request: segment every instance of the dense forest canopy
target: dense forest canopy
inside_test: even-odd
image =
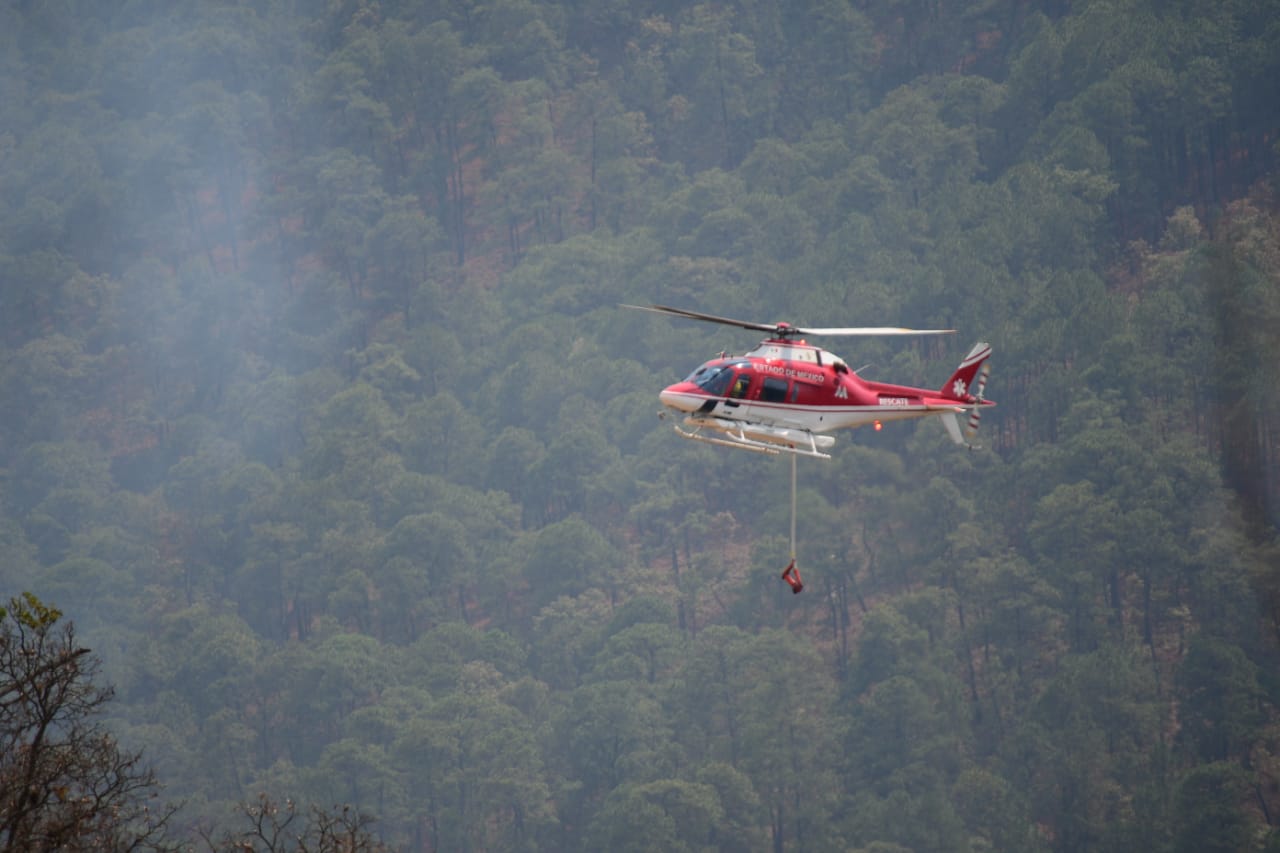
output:
[[[28,590],[72,619],[114,691],[108,724],[126,750],[141,750],[181,811],[172,827],[218,827],[258,797],[358,808],[393,850],[1211,851],[1280,849],[1280,182],[1280,2],[1113,0],[610,2],[604,0],[53,2],[0,4],[0,598]],[[796,597],[776,578],[787,551],[789,464],[678,440],[655,418],[656,392],[719,350],[743,351],[753,334],[619,310],[649,301],[772,323],[956,327],[958,340],[848,343],[840,353],[872,378],[936,386],[975,339],[996,348],[981,450],[957,452],[934,422],[840,435],[831,462],[800,461],[800,554],[807,590]]]

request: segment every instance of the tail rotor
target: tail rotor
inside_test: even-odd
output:
[[[985,401],[985,388],[990,372],[989,362],[984,362],[976,379],[974,391],[975,403],[970,409],[970,415],[964,433],[965,442],[972,448],[977,446],[971,443],[976,436],[981,418],[981,408]]]

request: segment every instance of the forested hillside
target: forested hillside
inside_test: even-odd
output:
[[[732,0],[708,4],[652,0],[225,0],[0,3],[0,599],[28,590],[72,620],[116,691],[107,722],[123,744],[147,756],[191,839],[260,797],[359,809],[391,848],[412,851],[1280,851],[1280,2],[1223,0]],[[790,462],[678,440],[656,416],[658,391],[718,352],[748,349],[755,334],[619,309],[653,302],[762,322],[957,328],[954,339],[843,342],[838,351],[869,378],[936,387],[977,339],[995,348],[980,450],[956,449],[934,420],[840,434],[831,461],[799,460],[801,596],[777,579],[788,552]]]

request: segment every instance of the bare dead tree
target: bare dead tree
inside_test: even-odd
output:
[[[327,811],[315,806],[305,809],[288,799],[281,803],[262,793],[256,803],[242,803],[242,810],[248,824],[243,830],[228,832],[216,840],[206,833],[203,838],[211,853],[385,853],[390,849],[373,835],[369,828],[374,819],[346,806],[336,806]]]
[[[97,718],[114,691],[93,684],[100,664],[87,648],[78,647],[72,623],[59,621],[62,613],[41,603],[34,595],[26,594],[10,599],[6,608],[0,608],[0,853],[41,853],[45,851],[145,851],[178,849],[166,839],[167,826],[176,806],[156,806],[158,787],[153,772],[142,764],[140,754],[123,751]]]

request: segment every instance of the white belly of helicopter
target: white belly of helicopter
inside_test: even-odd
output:
[[[815,433],[823,433],[841,429],[849,429],[884,422],[918,418],[930,414],[930,410],[925,406],[905,407],[864,406],[814,408],[793,406],[756,405],[751,407],[746,418],[764,423],[789,426]]]
[[[704,425],[713,429],[723,429],[714,422],[725,421],[732,422],[728,428],[736,430],[739,423],[758,424],[764,427],[798,430],[811,433],[821,433],[884,422],[917,418],[933,414],[934,410],[926,406],[878,406],[814,407],[709,397],[704,395],[666,391],[660,396],[664,405],[688,415],[690,422],[708,421]]]

